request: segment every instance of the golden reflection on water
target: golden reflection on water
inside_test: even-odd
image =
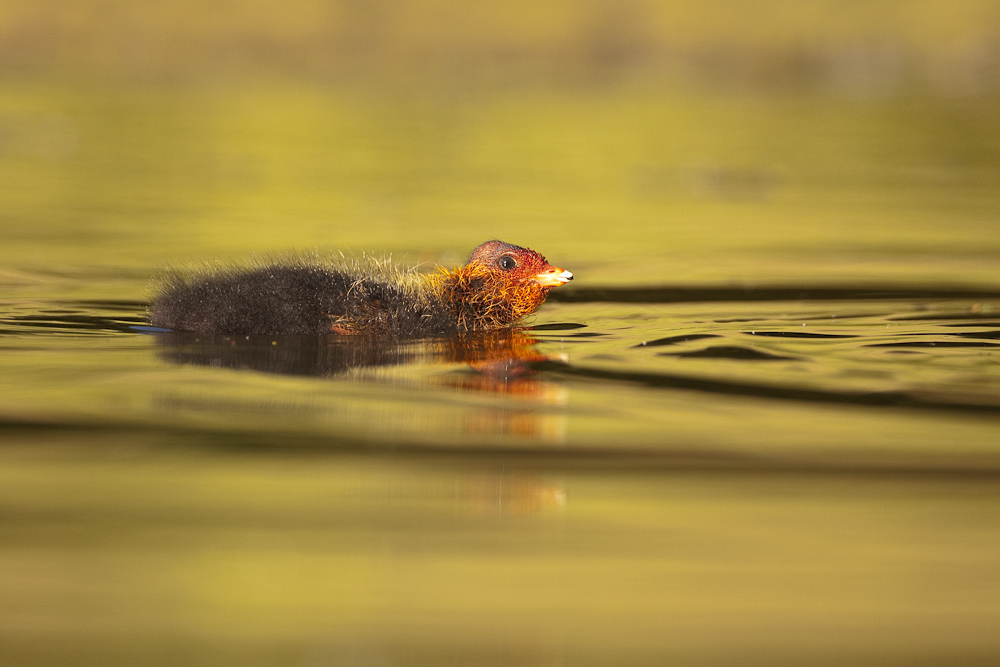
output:
[[[366,421],[376,430],[387,423],[404,432],[449,433],[449,438],[520,438],[527,442],[554,444],[565,441],[567,392],[562,384],[538,377],[530,363],[562,358],[538,352],[536,339],[526,329],[514,329],[421,340],[391,339],[357,336],[328,336],[324,337],[212,336],[182,333],[156,334],[159,356],[173,364],[301,376],[336,378],[349,382],[362,382],[387,389],[386,394],[425,387],[441,395],[468,396],[482,395],[490,400],[469,403],[469,398],[458,398],[470,408],[454,411],[434,404],[420,411],[406,406],[394,411],[390,402],[373,411],[371,395],[341,396],[335,411],[355,424],[364,427]],[[201,400],[189,395],[164,398],[161,404],[171,410],[216,410],[256,412],[259,398],[245,403],[221,394]],[[313,411],[323,409],[307,400],[300,405]]]
[[[172,664],[189,654],[196,664],[288,664],[431,665],[444,663],[535,665],[562,664],[661,664],[665,660],[731,663],[789,659],[832,664],[919,660],[929,655],[947,655],[966,665],[996,652],[1000,507],[996,480],[992,476],[642,470],[493,460],[404,458],[176,449],[176,440],[142,435],[122,442],[96,434],[69,447],[62,438],[26,436],[7,443],[0,468],[0,586],[5,592],[0,637],[14,664],[125,663]]]

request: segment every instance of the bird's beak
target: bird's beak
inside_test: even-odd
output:
[[[550,267],[535,275],[534,279],[537,284],[543,287],[555,287],[563,285],[573,279],[573,273],[556,267]]]

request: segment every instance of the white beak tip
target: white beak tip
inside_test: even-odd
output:
[[[541,286],[546,287],[555,287],[563,285],[573,279],[573,274],[568,271],[560,269],[550,269],[534,277],[536,282]]]

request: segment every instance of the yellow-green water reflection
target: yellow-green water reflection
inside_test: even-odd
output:
[[[16,664],[84,664],[133,660],[154,664],[318,664],[434,664],[446,657],[465,664],[566,664],[662,664],[662,660],[768,662],[780,658],[835,664],[850,661],[916,662],[942,655],[967,663],[996,652],[999,490],[993,477],[942,475],[771,474],[534,468],[515,461],[439,461],[433,466],[406,458],[214,453],[178,449],[142,437],[94,436],[67,447],[49,438],[21,436],[4,448],[2,470],[4,646]]]
[[[205,88],[47,86],[13,82],[0,93],[0,121],[15,138],[0,157],[6,238],[0,256],[10,280],[42,295],[74,293],[85,275],[90,297],[143,297],[149,275],[166,265],[313,246],[392,253],[410,262],[455,262],[485,238],[498,237],[537,248],[594,284],[634,284],[859,280],[902,283],[995,284],[995,219],[1000,211],[996,105],[924,97],[854,100],[820,96],[704,95],[637,89],[574,92],[521,90],[452,99],[285,84]]]

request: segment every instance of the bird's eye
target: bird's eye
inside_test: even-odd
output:
[[[508,255],[504,255],[498,259],[498,264],[501,269],[505,271],[509,271],[517,266],[517,262],[513,257]]]

